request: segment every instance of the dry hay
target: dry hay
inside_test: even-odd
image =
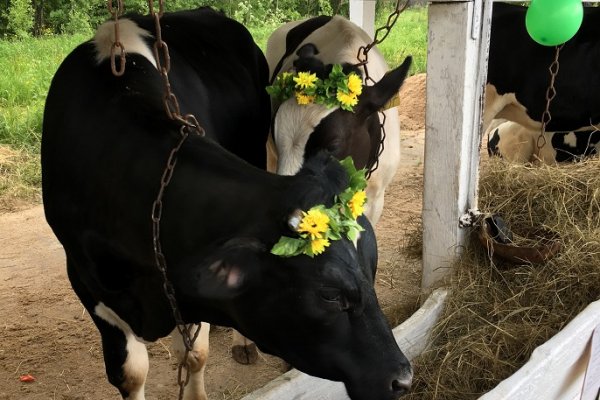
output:
[[[408,399],[474,399],[495,387],[499,382],[512,374],[526,362],[534,349],[552,337],[591,302],[600,299],[600,159],[557,167],[548,166],[538,167],[511,164],[498,160],[490,160],[481,176],[479,209],[499,213],[507,222],[513,232],[523,232],[532,227],[541,227],[557,231],[562,239],[562,251],[557,257],[543,265],[513,265],[489,257],[474,237],[455,269],[451,281],[451,292],[444,315],[433,331],[431,348],[414,362],[415,374],[414,389]]]
[[[31,153],[4,145],[0,145],[0,213],[15,211],[24,205],[35,201],[39,201],[40,193],[40,180],[41,172],[38,157]]]

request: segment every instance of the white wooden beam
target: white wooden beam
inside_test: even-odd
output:
[[[350,0],[349,5],[350,20],[354,23],[362,28],[372,38],[374,37],[375,27],[375,10],[376,0]]]
[[[592,303],[555,336],[534,350],[529,361],[514,374],[503,381],[495,388],[480,398],[480,400],[501,400],[505,399],[518,400],[541,399],[583,400],[597,400],[600,389],[600,380],[594,380],[590,381],[584,396],[584,379],[586,368],[598,368],[591,359],[591,338],[595,329],[600,329],[600,300]],[[587,378],[592,378],[591,373]]]
[[[453,264],[461,253],[467,231],[459,226],[459,219],[468,209],[477,207],[477,191],[480,138],[480,120],[483,104],[483,91],[486,79],[492,4],[491,0],[460,1],[444,2],[434,0],[429,6],[428,58],[427,65],[427,93],[424,180],[423,214],[423,267],[422,288],[427,290],[450,273]]]

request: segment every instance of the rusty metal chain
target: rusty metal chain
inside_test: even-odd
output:
[[[194,115],[191,114],[181,115],[179,104],[175,95],[172,91],[169,78],[169,74],[171,65],[169,50],[166,42],[162,40],[162,31],[160,22],[161,18],[164,13],[164,0],[158,0],[159,8],[158,12],[154,11],[154,0],[148,0],[149,14],[153,17],[155,24],[156,37],[153,49],[154,56],[157,64],[157,68],[161,74],[164,84],[164,104],[168,117],[179,122],[192,132],[204,137],[204,130],[200,125]]]
[[[164,193],[171,180],[177,162],[178,152],[190,133],[204,136],[204,131],[193,114],[181,115],[179,104],[175,95],[172,91],[169,76],[171,61],[168,47],[162,38],[161,18],[164,13],[164,0],[158,0],[158,13],[154,7],[154,0],[148,0],[149,14],[153,17],[155,24],[156,39],[153,48],[156,66],[161,75],[164,85],[164,96],[163,100],[166,114],[171,119],[181,124],[179,141],[171,151],[161,178],[159,191],[152,207],[153,246],[156,265],[163,277],[163,291],[169,302],[178,331],[183,341],[184,349],[184,354],[178,365],[177,381],[179,388],[179,400],[183,399],[184,392],[191,375],[190,369],[186,367],[188,357],[200,332],[201,324],[192,332],[194,324],[185,324],[178,306],[173,285],[168,278],[166,260],[162,250],[160,238],[160,225],[162,214]],[[183,371],[184,367],[186,372],[184,377]]]
[[[152,206],[152,224],[153,246],[156,266],[161,274],[163,281],[163,291],[169,302],[177,328],[182,338],[185,350],[183,358],[179,362],[177,380],[179,387],[179,400],[183,398],[184,389],[189,381],[190,375],[189,368],[186,368],[186,374],[184,379],[182,372],[188,357],[199,334],[201,325],[200,324],[192,335],[192,324],[185,324],[178,307],[174,288],[167,275],[167,269],[166,260],[162,250],[160,238],[160,225],[163,207],[163,198],[165,190],[169,184],[172,177],[177,160],[178,153],[189,134],[184,124],[180,129],[181,135],[179,141],[171,151],[161,178],[159,191],[157,197]]]
[[[374,79],[370,76],[368,69],[368,56],[371,49],[385,40],[391,31],[399,16],[408,6],[410,0],[397,0],[394,11],[389,15],[385,25],[379,28],[375,32],[374,37],[372,42],[364,46],[360,46],[356,57],[357,57],[358,63],[354,65],[358,67],[362,66],[365,72],[365,78],[364,76],[365,85],[373,84],[375,83]],[[386,116],[383,110],[379,110],[381,137],[375,161],[368,171],[365,178],[369,179],[371,175],[379,166],[379,159],[385,148],[384,143],[386,136],[385,128]]]
[[[559,71],[560,64],[559,63],[559,58],[560,52],[564,44],[556,47],[555,55],[553,61],[548,69],[550,73],[550,82],[548,87],[546,91],[546,102],[545,109],[542,115],[541,120],[541,130],[537,140],[537,147],[538,151],[546,145],[546,139],[545,137],[546,127],[550,122],[552,118],[549,110],[552,101],[556,95],[555,83],[556,77]]]
[[[111,45],[110,54],[110,62],[112,74],[118,77],[122,76],[125,72],[126,54],[124,46],[120,40],[119,23],[119,18],[123,13],[123,0],[117,0],[117,8],[113,8],[113,0],[108,0],[108,10],[114,22],[114,40]],[[119,69],[117,69],[116,62],[116,50],[119,49],[120,62]]]
[[[183,358],[179,361],[177,379],[179,390],[179,400],[183,399],[185,388],[189,381],[191,373],[186,364],[189,355],[200,332],[201,325],[200,323],[192,333],[193,324],[185,324],[176,300],[174,287],[167,276],[167,266],[160,239],[160,224],[162,216],[164,193],[172,178],[179,151],[191,132],[204,137],[204,131],[193,114],[181,115],[179,104],[175,95],[172,91],[169,79],[170,63],[170,57],[167,44],[163,41],[160,20],[164,12],[164,0],[159,0],[159,11],[155,12],[153,0],[148,0],[149,13],[155,21],[156,37],[153,49],[157,68],[161,75],[164,85],[164,105],[167,116],[181,124],[179,140],[171,151],[161,178],[159,191],[152,207],[152,233],[155,264],[163,279],[163,290],[171,308],[176,327],[183,341],[184,349]],[[116,10],[112,0],[108,0],[108,9],[114,21],[114,40],[111,46],[110,59],[112,73],[118,77],[124,75],[126,62],[124,46],[120,40],[119,23],[119,18],[124,12],[123,0],[117,0]],[[120,64],[118,70],[116,64],[117,49],[120,49]],[[184,377],[183,371],[184,367],[186,372]]]

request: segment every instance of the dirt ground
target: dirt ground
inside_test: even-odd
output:
[[[42,206],[37,204],[18,212],[0,215],[0,399],[56,399],[71,400],[94,399],[120,399],[117,390],[106,381],[99,335],[90,318],[73,292],[66,276],[63,251],[45,221]],[[376,289],[382,306],[392,325],[396,325],[408,317],[417,307],[420,283],[420,262],[408,259],[402,250],[421,212],[424,122],[425,76],[421,74],[408,79],[401,93],[400,115],[402,123],[401,164],[394,182],[388,189],[383,217],[376,228],[379,245],[380,258]],[[206,374],[207,391],[211,400],[238,399],[258,388],[285,371],[284,363],[279,359],[261,354],[256,365],[248,366],[241,365],[232,360],[230,352],[230,328],[212,327],[210,353]],[[149,345],[150,370],[146,388],[146,399],[176,399],[176,360],[171,356],[168,337]],[[21,382],[19,377],[29,373],[35,378],[35,382]]]

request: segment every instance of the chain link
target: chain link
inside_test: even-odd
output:
[[[540,149],[546,145],[546,139],[545,134],[547,125],[549,124],[552,118],[549,110],[552,101],[556,95],[555,83],[556,77],[559,71],[559,55],[561,50],[564,45],[556,46],[555,56],[553,61],[548,69],[550,73],[550,82],[548,87],[546,91],[546,102],[545,109],[542,115],[541,120],[541,130],[537,140],[538,154]]]
[[[113,0],[108,0],[108,10],[114,21],[114,40],[111,45],[110,54],[110,60],[111,70],[114,76],[120,77],[125,73],[126,55],[124,46],[120,40],[119,23],[119,18],[123,13],[123,0],[117,0],[117,8],[113,8]],[[120,64],[118,70],[116,64],[116,50],[119,49]]]
[[[375,32],[374,37],[372,42],[364,46],[360,46],[356,57],[357,57],[358,63],[354,65],[358,67],[362,66],[365,72],[365,85],[370,85],[375,84],[375,80],[370,75],[368,69],[368,56],[371,49],[385,40],[391,31],[401,13],[408,7],[410,0],[397,0],[394,11],[389,15],[385,25],[379,28]],[[375,161],[369,168],[369,170],[366,175],[366,179],[370,179],[371,175],[379,166],[379,159],[384,150],[384,143],[386,136],[385,128],[386,114],[381,110],[379,109],[381,137],[377,154]]]

